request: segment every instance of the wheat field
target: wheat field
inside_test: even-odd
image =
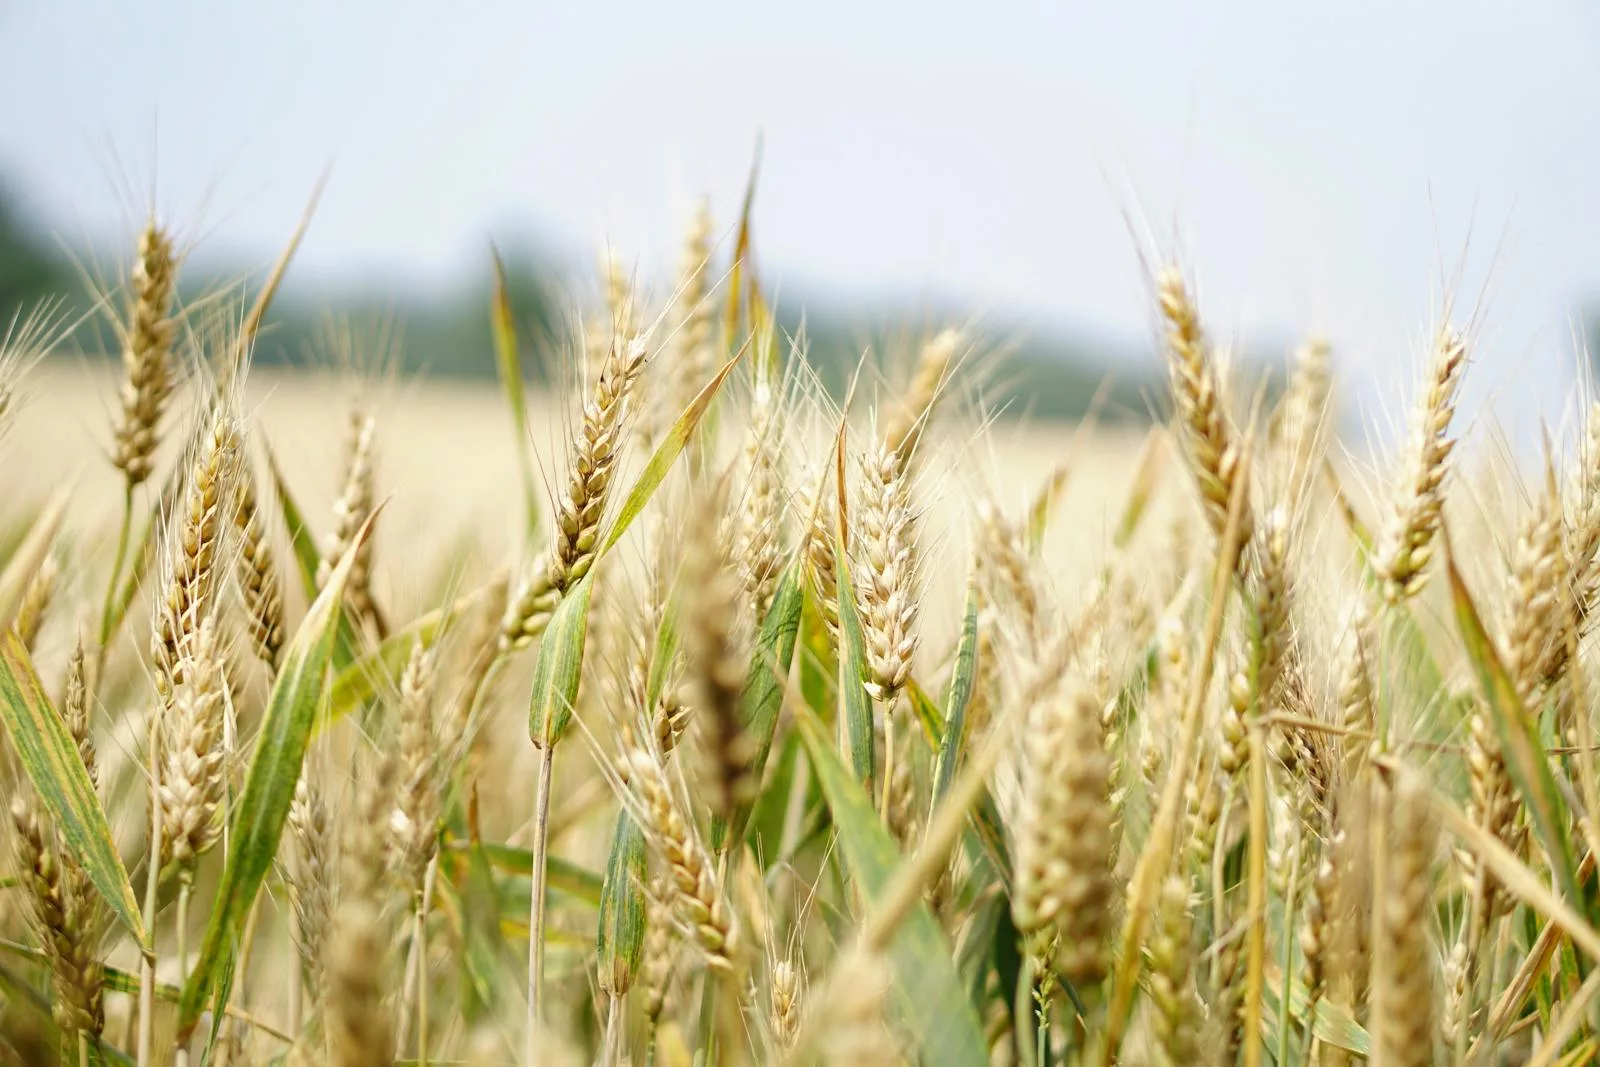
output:
[[[564,370],[557,392],[526,390],[527,341],[502,293],[494,302],[500,388],[399,378],[357,332],[314,374],[252,370],[254,331],[272,292],[185,308],[173,296],[181,258],[152,219],[105,303],[122,362],[40,359],[60,316],[19,319],[0,359],[0,445],[7,489],[0,569],[0,791],[8,805],[0,889],[0,1055],[7,1063],[258,1064],[1384,1064],[1590,1063],[1600,1048],[1593,624],[1600,591],[1600,405],[1530,474],[1456,448],[1473,335],[1446,307],[1418,369],[1410,432],[1393,455],[1357,461],[1335,441],[1338,351],[1309,337],[1269,395],[1213,349],[1189,263],[1150,276],[1152,338],[1168,373],[1155,427],[1037,426],[993,417],[983,399],[999,358],[961,328],[933,330],[907,353],[869,354],[849,397],[827,396],[739,263],[713,263],[704,217],[689,232],[680,272],[647,292],[613,276],[572,344],[543,358]]]

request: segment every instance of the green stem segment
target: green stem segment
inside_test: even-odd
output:
[[[127,486],[124,493],[122,512],[117,543],[102,610],[97,656],[96,684],[102,672],[108,648],[114,632],[117,598],[122,571],[127,555],[131,531],[134,497],[132,486]]]
[[[536,784],[530,902],[528,1004],[525,1043],[525,1063],[538,1063],[539,1026],[543,1003],[544,957],[544,921],[550,790],[553,765],[553,744],[538,745],[539,766]]]

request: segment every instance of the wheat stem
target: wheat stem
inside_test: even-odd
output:
[[[539,1027],[543,1008],[545,889],[548,841],[550,792],[553,764],[554,745],[543,745],[538,748],[539,756],[533,818],[532,870],[530,895],[528,1003],[525,1038],[525,1062],[532,1065],[539,1062]]]

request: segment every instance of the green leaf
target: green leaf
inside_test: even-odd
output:
[[[678,628],[679,602],[677,596],[669,596],[666,601],[661,621],[656,633],[647,675],[645,698],[647,708],[655,709],[661,698],[679,645],[680,633]]]
[[[924,903],[919,902],[906,918],[887,950],[895,974],[894,997],[899,1011],[917,1041],[921,1063],[934,1067],[988,1063],[988,1054],[981,1027],[942,932]],[[902,860],[891,837],[883,826],[870,800],[835,754],[825,728],[812,712],[801,708],[797,718],[798,728],[834,817],[840,849],[853,884],[858,887],[869,905],[885,892]]]
[[[931,751],[937,752],[942,744],[945,731],[943,712],[913,675],[907,679],[904,692],[911,710],[922,730],[922,734]]]
[[[303,591],[308,601],[316,599],[316,576],[320,563],[320,553],[313,535],[282,474],[271,447],[264,442],[263,447],[286,529],[289,536]]]
[[[601,899],[603,881],[601,875],[589,869],[556,856],[549,856],[545,882],[549,890],[558,891],[597,907]],[[510,875],[529,877],[532,871],[532,856],[529,850],[501,844],[483,843],[480,847],[487,862],[497,870]]]
[[[68,850],[125,928],[142,947],[148,945],[138,903],[117,850],[105,814],[71,734],[45,692],[27,650],[13,628],[0,635],[0,714],[20,762]]]
[[[1049,522],[1055,510],[1072,468],[1064,463],[1058,465],[1046,480],[1029,509],[1026,541],[1030,552],[1038,552],[1042,547]]]
[[[48,556],[64,517],[71,490],[71,485],[59,488],[32,524],[22,542],[9,559],[0,575],[0,628],[8,627],[15,621],[15,617],[34,577]]]
[[[492,326],[498,373],[511,413],[516,436],[517,454],[525,505],[526,531],[530,536],[537,529],[539,510],[530,433],[528,425],[522,368],[518,352],[517,334],[502,261],[497,250],[492,249],[493,277],[492,304]]]
[[[378,645],[338,671],[332,682],[326,715],[320,718],[316,728],[319,732],[374,698],[381,685],[401,675],[416,643],[431,645],[440,630],[450,625],[476,598],[487,595],[487,588],[457,598],[445,608],[436,609],[420,616],[388,636]]]
[[[840,645],[840,672],[839,693],[840,719],[843,741],[857,779],[870,795],[876,792],[872,785],[875,768],[873,719],[871,698],[866,689],[867,665],[866,641],[852,586],[848,559],[842,542],[836,539],[835,544]]]
[[[597,555],[602,556],[618,543],[631,524],[644,509],[694,435],[713,399],[742,357],[748,346],[740,349],[690,403],[674,423],[634,483]]]
[[[232,965],[233,950],[259,889],[274,860],[316,719],[326,700],[328,668],[333,658],[344,590],[358,549],[370,534],[376,511],[364,524],[307,613],[287,650],[270,694],[243,790],[231,818],[231,837],[222,876],[212,899],[210,921],[180,1004],[179,1033],[185,1037],[191,1033],[213,990]]]
[[[1354,1019],[1346,1008],[1327,998],[1318,1001],[1314,1032],[1323,1043],[1345,1049],[1363,1057],[1371,1057],[1371,1046],[1369,1035]],[[1263,1032],[1270,1041],[1276,1038],[1275,1021],[1270,1029],[1267,1022],[1276,1019],[1282,999],[1283,977],[1277,969],[1269,967],[1263,987],[1263,999],[1266,1010],[1263,1014]],[[1293,1018],[1303,1020],[1307,1015],[1309,1000],[1304,985],[1297,979],[1292,979],[1289,988],[1289,1004]]]
[[[596,945],[602,985],[611,974],[621,979],[614,988],[627,989],[638,971],[644,943],[646,919],[645,879],[646,875],[646,855],[643,831],[625,809],[618,811],[601,897]]]
[[[541,640],[535,669],[529,716],[530,738],[541,748],[552,747],[560,741],[570,726],[582,672],[589,608],[595,572],[592,568],[560,601]]]
[[[0,1021],[7,1023],[7,1030],[0,1037],[0,1055],[14,1050],[6,1040],[26,1033],[45,1049],[60,1050],[59,1063],[64,1064],[79,1064],[76,1037],[62,1034],[54,1019],[50,1002],[27,979],[4,964],[0,964],[0,1001],[5,1007],[0,1013]],[[89,1067],[98,1067],[105,1064],[133,1067],[133,1060],[99,1037],[89,1036],[86,1045],[86,1062]],[[25,1015],[32,1016],[31,1030],[22,1026],[21,1019]],[[70,1043],[63,1046],[64,1036]]]
[[[308,601],[314,601],[318,595],[317,576],[321,561],[321,555],[312,532],[281,473],[271,448],[264,443],[265,452],[283,519],[291,540],[291,545],[304,593]],[[335,668],[342,668],[357,659],[359,646],[358,631],[348,612],[341,607],[338,634],[334,658]]]
[[[465,854],[460,856],[462,888],[457,892],[450,880],[441,880],[439,888],[446,913],[454,918],[459,928],[461,940],[462,1014],[468,1023],[494,1017],[503,1000],[503,991],[516,988],[518,977],[517,963],[502,933],[498,893],[489,861],[481,844],[469,841]]]
[[[742,690],[739,705],[740,717],[747,737],[755,742],[750,764],[752,780],[761,781],[772,746],[797,639],[804,596],[801,580],[801,562],[797,557],[785,568],[767,614],[760,628]],[[749,804],[735,812],[730,822],[734,841],[742,837],[750,812]],[[717,820],[713,825],[712,837],[713,847],[720,850],[730,827]]]
[[[944,730],[935,765],[930,811],[935,811],[949,788],[965,745],[967,712],[974,690],[977,671],[979,599],[975,573],[969,576],[961,635],[957,646],[956,661],[946,698]]]
[[[1579,905],[1585,898],[1581,895],[1570,839],[1563,829],[1570,825],[1534,721],[1527,714],[1512,681],[1501,662],[1455,562],[1448,535],[1441,529],[1452,599],[1465,651],[1479,680],[1485,702],[1493,717],[1506,763],[1554,869],[1554,875],[1568,901]]]

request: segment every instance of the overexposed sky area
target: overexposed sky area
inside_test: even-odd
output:
[[[1208,3],[689,3],[415,2],[0,0],[0,165],[44,225],[67,238],[127,231],[131,211],[113,192],[123,180],[177,219],[204,221],[207,247],[269,259],[292,226],[315,179],[330,160],[334,176],[302,255],[301,279],[401,285],[481,269],[487,236],[523,228],[582,255],[608,241],[646,272],[666,270],[693,197],[708,193],[721,220],[732,218],[758,133],[765,144],[756,236],[769,282],[811,293],[946,298],[1137,340],[1150,336],[1149,308],[1129,224],[1186,255],[1217,333],[1281,339],[1320,324],[1366,384],[1360,401],[1380,420],[1409,369],[1459,262],[1463,316],[1488,294],[1472,397],[1551,411],[1574,365],[1578,309],[1599,294],[1600,11],[1572,0],[1444,4],[1404,0]]]

